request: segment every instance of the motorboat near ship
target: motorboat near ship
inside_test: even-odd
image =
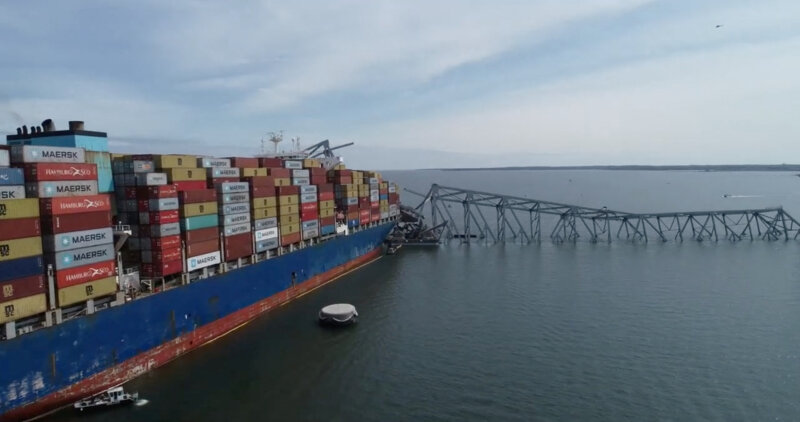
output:
[[[121,385],[107,390],[100,394],[75,402],[73,406],[75,410],[83,411],[89,409],[114,406],[122,404],[129,404],[138,400],[138,393],[126,393]]]
[[[214,340],[263,313],[381,257],[384,241],[399,219],[399,189],[376,172],[347,169],[326,141],[288,154],[276,151],[282,136],[271,137],[276,152],[253,157],[214,157],[180,154],[118,154],[109,152],[107,133],[85,130],[82,122],[70,122],[68,130],[57,130],[49,118],[39,126],[19,128],[0,149],[0,421],[16,421],[31,418],[118,386]]]
[[[358,313],[355,307],[350,304],[340,303],[336,304],[328,305],[322,308],[319,313],[319,322],[324,325],[337,326],[341,326],[350,325],[358,321]]]

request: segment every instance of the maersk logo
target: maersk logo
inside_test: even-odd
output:
[[[72,243],[70,237],[71,236],[62,236],[61,241],[61,245],[64,246],[68,246]]]
[[[55,190],[54,186],[50,184],[46,184],[44,187],[45,194],[47,195],[51,195],[53,194]]]

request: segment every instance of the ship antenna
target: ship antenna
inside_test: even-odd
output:
[[[268,140],[274,144],[274,151],[276,155],[278,152],[278,144],[283,141],[283,132],[282,130],[278,132],[271,132],[269,133],[270,139]]]

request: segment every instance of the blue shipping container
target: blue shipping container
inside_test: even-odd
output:
[[[98,179],[98,193],[109,193],[114,191],[113,175],[112,171],[110,153],[104,152],[94,151],[87,149],[85,152],[85,161],[88,163],[93,163],[97,165]]]
[[[18,168],[0,168],[0,185],[24,185],[24,177],[22,169]]]
[[[204,215],[192,217],[182,218],[180,221],[180,226],[182,231],[193,230],[205,228],[218,226],[218,214],[212,214],[210,215]]]
[[[351,228],[358,227],[359,225],[359,220],[357,219],[351,219],[353,220],[348,220],[348,227]]]
[[[335,225],[329,225],[325,226],[321,226],[320,231],[321,235],[327,235],[335,233],[336,230]]]
[[[43,261],[42,256],[32,256],[34,257],[29,257],[6,261],[0,261],[0,282],[10,280],[26,277],[39,274],[43,274]]]
[[[388,200],[388,194],[380,194],[379,197],[380,200]]]

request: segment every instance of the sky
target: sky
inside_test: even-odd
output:
[[[250,155],[261,152],[261,142],[270,132],[283,131],[286,139],[297,136],[304,147],[328,138],[334,145],[353,141],[356,145],[340,150],[348,164],[357,168],[391,169],[541,165],[701,164],[800,163],[800,3],[793,1],[687,0],[367,1],[204,1],[176,0],[90,1],[0,2],[0,133],[15,133],[16,127],[52,118],[60,129],[70,120],[84,120],[87,129],[107,132],[113,152],[193,153],[219,156]]]

